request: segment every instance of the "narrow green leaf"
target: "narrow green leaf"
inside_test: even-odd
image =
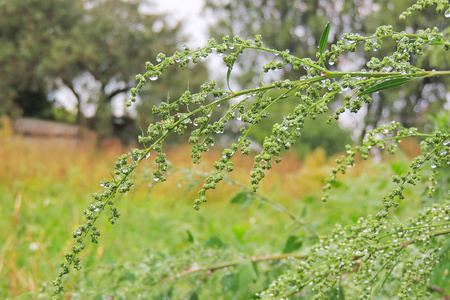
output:
[[[414,79],[412,78],[395,78],[393,79],[389,79],[373,86],[364,91],[360,93],[359,92],[359,96],[365,95],[382,90],[394,88],[412,80]]]
[[[319,52],[321,55],[324,51],[327,44],[329,34],[330,30],[330,22],[328,22],[321,36],[319,43]]]
[[[190,243],[194,243],[194,239],[193,235],[190,230],[187,229],[186,232],[187,232],[188,240]]]
[[[208,120],[204,123],[200,129],[200,133],[201,133],[205,130],[211,119],[213,110],[214,110],[214,107],[212,107],[210,111]]]
[[[290,235],[286,241],[283,251],[283,253],[290,253],[295,251],[301,247],[302,246],[302,242],[298,236]]]
[[[302,210],[301,216],[304,217],[307,215],[307,208],[305,205]]]

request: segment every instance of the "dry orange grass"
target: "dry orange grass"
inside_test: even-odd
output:
[[[103,141],[98,147],[96,141],[91,141],[75,143],[68,141],[53,139],[32,139],[13,135],[11,125],[7,119],[3,119],[3,123],[0,129],[0,158],[1,156],[0,182],[7,185],[19,194],[23,187],[38,186],[47,186],[54,183],[62,183],[76,194],[80,191],[97,191],[99,180],[109,178],[115,161],[120,154],[129,152],[132,147],[126,147],[113,140]],[[267,176],[262,182],[260,192],[269,193],[275,189],[282,189],[285,196],[300,198],[304,195],[319,191],[323,184],[323,179],[327,177],[335,160],[327,158],[323,149],[317,149],[301,162],[293,155],[284,155],[282,163],[278,164],[273,163],[273,169],[267,172]],[[204,154],[200,165],[193,165],[190,156],[190,147],[187,143],[183,145],[172,145],[166,148],[167,157],[174,167],[178,169],[186,169],[207,172],[212,171],[213,162],[219,159],[221,155],[220,150],[213,150]],[[235,171],[230,174],[230,178],[249,187],[250,180],[249,173],[253,165],[253,156],[244,156],[238,153],[233,159],[235,166]],[[168,176],[168,182],[155,189],[165,193],[166,187],[182,180],[186,173],[180,172],[176,172]],[[222,199],[224,194],[229,196],[230,188],[224,188],[228,185],[222,183],[214,193],[214,199]],[[146,169],[153,169],[151,157],[137,171],[136,182],[139,186],[139,180]],[[357,167],[350,171],[358,173]],[[142,188],[134,193],[139,193],[146,188]],[[236,191],[237,187],[231,187],[231,191]]]

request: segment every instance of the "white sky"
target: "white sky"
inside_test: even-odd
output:
[[[191,48],[206,45],[207,39],[206,37],[208,24],[207,19],[202,13],[202,8],[205,0],[155,0],[153,1],[157,6],[158,11],[169,13],[178,21],[183,21],[184,23],[183,32],[189,36],[188,44]]]

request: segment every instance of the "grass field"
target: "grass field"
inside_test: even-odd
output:
[[[389,175],[406,168],[408,162],[403,158],[390,163],[388,156],[383,163],[362,162],[352,169],[334,190],[328,203],[320,202],[323,179],[331,170],[333,159],[326,158],[323,150],[317,150],[301,162],[289,155],[268,174],[258,194],[265,198],[251,197],[230,204],[232,197],[250,183],[248,173],[252,164],[251,157],[238,157],[236,161],[237,170],[215,191],[210,194],[209,200],[198,213],[191,208],[198,186],[202,183],[203,173],[210,170],[214,160],[221,156],[213,150],[205,156],[202,164],[194,169],[189,159],[189,147],[182,145],[166,151],[173,167],[167,181],[159,184],[147,179],[152,169],[151,160],[135,174],[135,187],[126,195],[120,197],[117,202],[122,215],[113,227],[103,218],[98,225],[102,233],[99,245],[89,245],[82,255],[84,271],[70,274],[67,285],[66,299],[120,299],[118,291],[124,288],[131,288],[141,270],[141,262],[151,266],[159,276],[153,276],[151,286],[160,279],[169,278],[185,264],[194,263],[185,253],[196,250],[204,261],[215,252],[223,256],[210,262],[225,261],[237,257],[259,257],[270,254],[282,254],[289,236],[299,237],[305,241],[317,239],[318,235],[329,233],[335,223],[346,225],[369,213],[375,214],[380,206],[380,198],[390,189]],[[115,144],[99,149],[92,146],[67,148],[65,144],[49,140],[33,142],[12,135],[10,129],[4,127],[1,132],[0,155],[1,159],[0,180],[0,264],[0,299],[20,297],[34,299],[34,295],[45,285],[49,286],[55,277],[64,253],[71,247],[71,233],[82,220],[84,210],[91,201],[90,194],[100,190],[99,181],[108,177],[117,156],[131,149]],[[252,289],[257,290],[271,281],[261,283],[236,281],[244,287],[241,294],[227,294],[227,282],[200,274],[194,279],[213,288],[202,293],[204,297],[230,299],[249,296]],[[408,189],[408,203],[399,207],[396,212],[399,219],[413,214],[422,203],[418,190]],[[192,288],[192,281],[180,279],[176,286],[168,280],[162,280],[175,298],[189,298]],[[409,152],[417,151],[417,146],[413,142],[408,146]],[[162,291],[151,299],[166,299]],[[245,263],[236,268],[246,271]],[[161,261],[169,261],[166,266],[158,265]],[[107,298],[101,296],[109,293],[114,296]],[[290,266],[280,266],[280,272]]]

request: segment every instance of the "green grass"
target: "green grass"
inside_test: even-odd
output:
[[[327,160],[321,151],[311,154],[303,163],[287,156],[285,164],[277,165],[264,181],[261,194],[281,205],[304,221],[306,226],[294,222],[288,215],[257,199],[243,204],[232,204],[229,199],[242,188],[234,184],[223,183],[210,195],[210,200],[197,212],[191,208],[201,176],[189,172],[173,170],[166,183],[149,185],[145,180],[146,168],[139,171],[135,178],[136,185],[132,191],[116,200],[122,215],[113,227],[105,218],[100,219],[98,226],[102,234],[99,245],[88,244],[81,256],[83,268],[81,272],[73,271],[68,277],[66,299],[102,299],[106,294],[114,297],[109,299],[129,299],[145,290],[148,294],[146,299],[188,298],[197,299],[246,299],[265,287],[281,273],[292,268],[296,261],[288,259],[251,263],[249,258],[282,254],[290,235],[301,241],[302,246],[292,248],[299,254],[305,253],[310,245],[316,242],[318,236],[330,233],[336,222],[345,225],[355,223],[360,217],[377,212],[381,206],[381,198],[392,186],[388,177],[407,163],[401,158],[395,162],[373,163],[362,162],[341,180],[327,203],[320,202],[322,181],[332,167],[332,161]],[[2,212],[0,223],[0,299],[12,298],[35,299],[40,288],[50,288],[64,254],[71,246],[71,233],[82,220],[83,212],[90,202],[90,195],[100,189],[97,182],[107,176],[115,157],[125,149],[110,150],[103,155],[95,150],[68,152],[53,151],[53,159],[44,158],[45,148],[30,147],[21,141],[15,141],[13,145],[4,144],[2,154],[9,159],[0,176],[0,208]],[[403,219],[415,213],[421,204],[420,186],[407,191],[409,197],[396,211],[396,217]],[[200,272],[175,280],[166,280],[172,276],[195,267],[211,266],[241,259],[242,264],[210,273]],[[448,260],[437,266],[433,279],[441,286],[448,284]],[[176,166],[187,167],[191,165],[184,161],[187,148],[180,147],[179,151],[169,151],[169,158]],[[236,171],[232,179],[248,186],[248,171]],[[218,153],[212,153],[205,157],[206,162],[198,170],[207,170]],[[249,160],[239,157],[238,164],[248,170]],[[4,179],[12,174],[16,174],[11,180]]]

